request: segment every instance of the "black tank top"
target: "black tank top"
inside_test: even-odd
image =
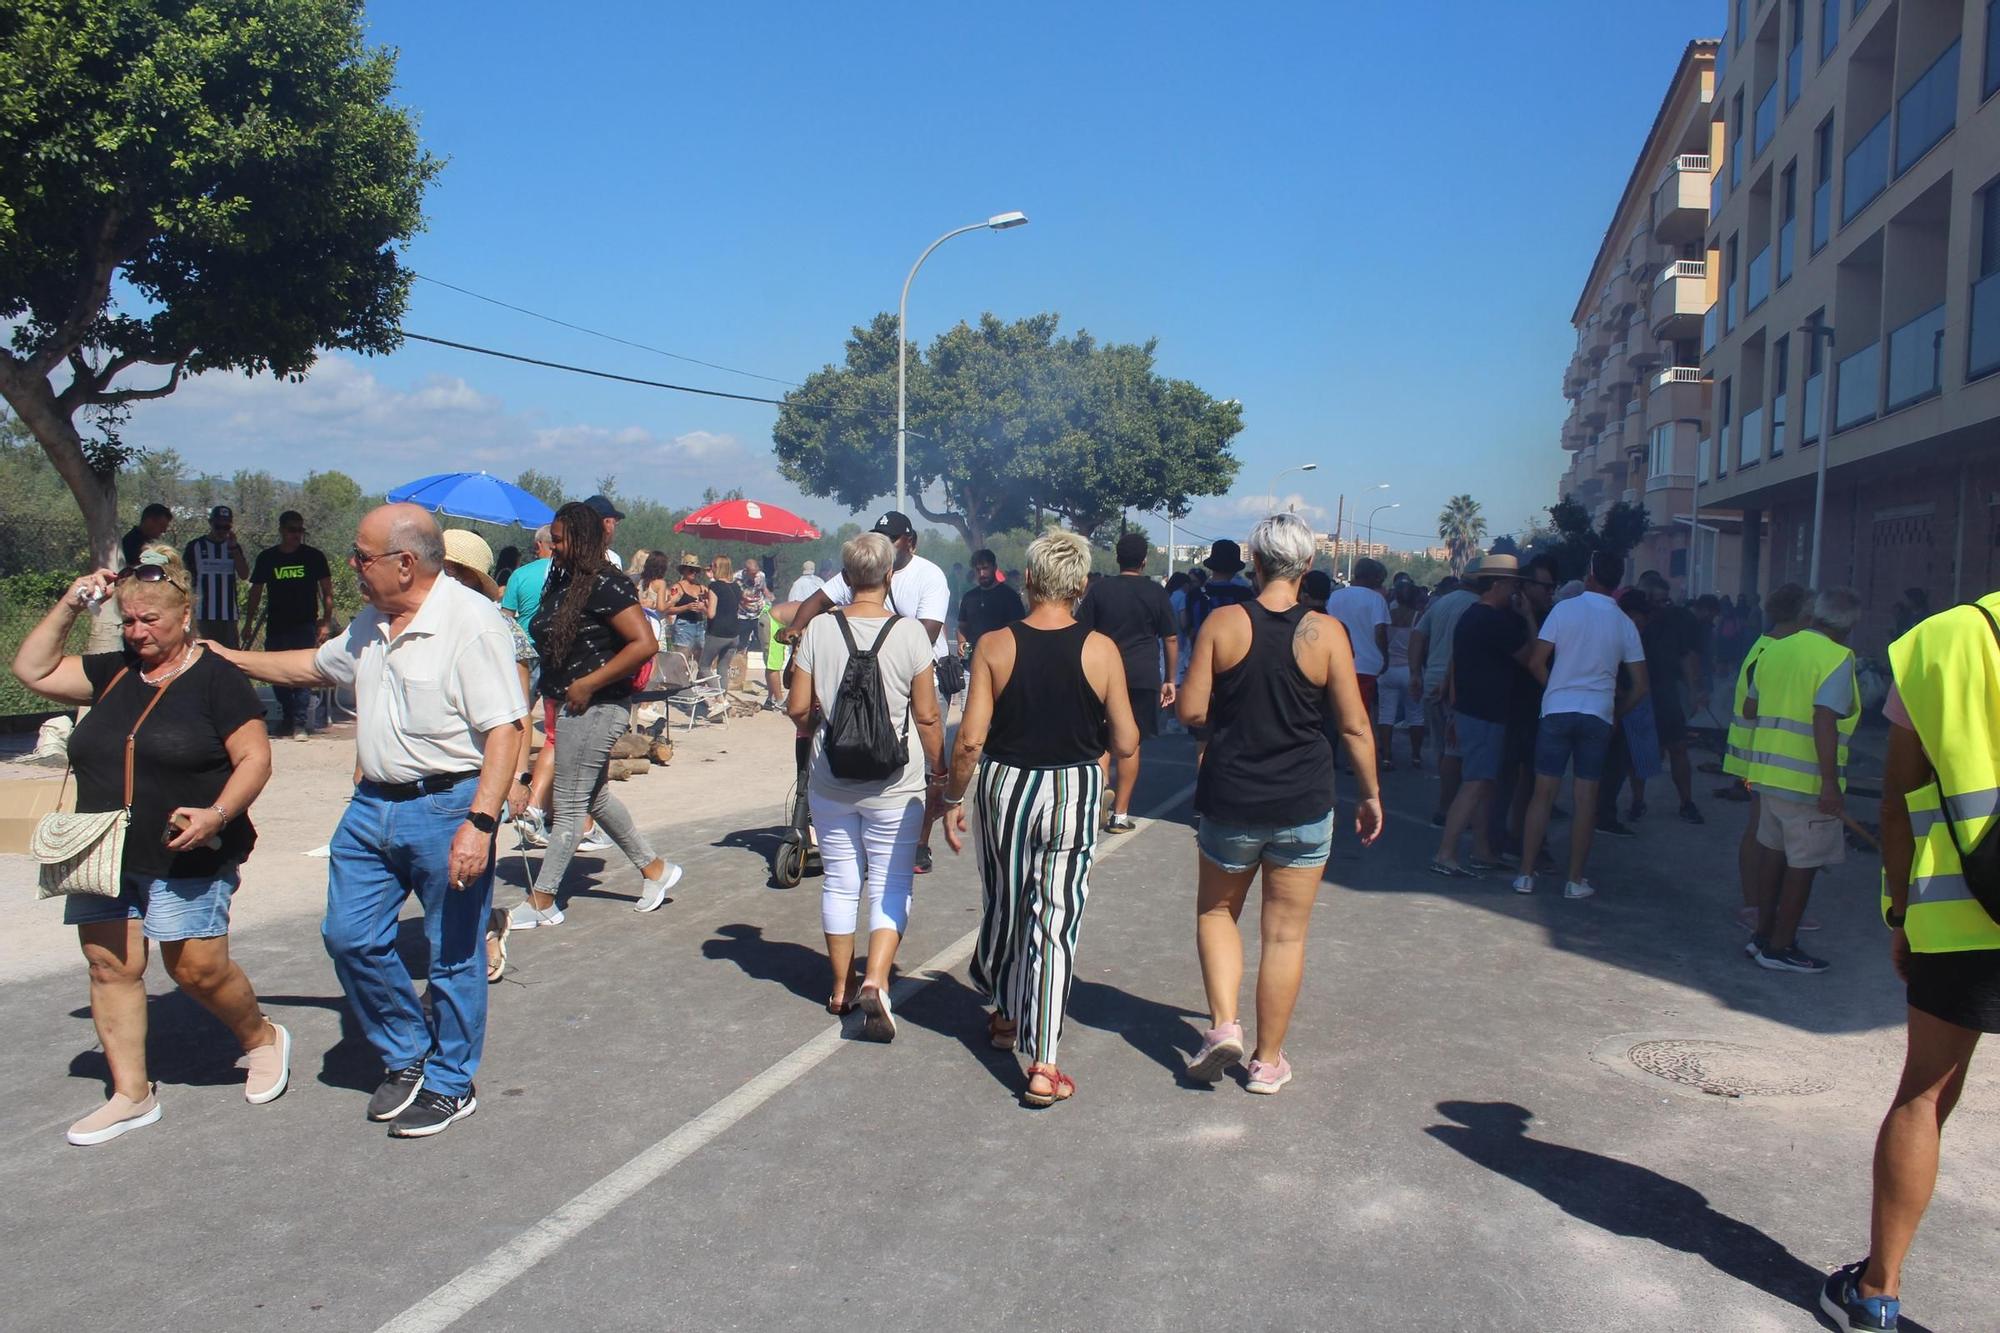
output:
[[[716,613],[708,619],[707,631],[710,636],[733,637],[739,632],[739,607],[741,590],[733,581],[717,579],[712,581],[710,585],[716,600]]]
[[[1054,630],[1037,629],[1016,621],[1004,628],[1015,637],[1015,662],[1008,681],[996,699],[985,751],[993,759],[1015,768],[1050,769],[1093,763],[1106,751],[1108,719],[1104,703],[1092,690],[1085,673],[1081,655],[1090,629],[1080,623]]]
[[[1298,605],[1280,614],[1253,600],[1242,604],[1251,621],[1253,639],[1244,660],[1216,675],[1208,716],[1212,733],[1198,774],[1195,807],[1200,814],[1236,824],[1285,827],[1318,821],[1333,808],[1335,796],[1334,754],[1322,727],[1324,688],[1313,684],[1295,662],[1292,640],[1307,609]]]

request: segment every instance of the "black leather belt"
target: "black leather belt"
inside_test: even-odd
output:
[[[375,793],[384,799],[394,802],[405,801],[451,789],[465,781],[479,777],[479,769],[458,773],[433,775],[408,783],[386,783],[370,780],[369,784]]]

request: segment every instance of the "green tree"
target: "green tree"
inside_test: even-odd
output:
[[[1480,504],[1469,495],[1461,494],[1451,498],[1438,516],[1438,534],[1449,549],[1452,572],[1460,575],[1483,545],[1488,523],[1480,511]]]
[[[1574,498],[1568,496],[1547,509],[1555,534],[1537,542],[1537,549],[1549,551],[1556,556],[1562,577],[1566,579],[1582,578],[1587,569],[1591,556],[1601,550],[1612,551],[1623,560],[1643,537],[1651,524],[1644,507],[1619,501],[1609,507],[1594,528],[1589,510]]]
[[[1059,315],[1045,312],[1010,324],[990,314],[940,334],[928,351],[909,351],[908,477],[920,517],[955,529],[969,548],[987,545],[993,533],[1031,526],[1045,515],[1059,516],[1080,533],[1114,532],[1119,512],[1183,509],[1190,497],[1226,494],[1239,466],[1228,445],[1242,428],[1240,406],[1215,400],[1190,382],[1165,378],[1154,370],[1155,344],[1100,344],[1086,332],[1059,336]],[[832,497],[853,510],[894,491],[896,320],[886,312],[851,332],[842,366],[826,366],[787,396],[773,434],[782,472],[810,494]],[[943,492],[943,508],[933,510],[923,494],[934,486]]]
[[[394,53],[366,45],[360,0],[0,0],[0,286],[0,316],[12,324],[11,350],[0,351],[0,393],[33,433],[82,511],[93,560],[108,565],[117,557],[117,473],[132,454],[117,432],[131,404],[172,394],[184,375],[220,368],[301,377],[326,347],[380,353],[394,348],[411,278],[397,251],[421,226],[421,195],[442,164],[419,145],[414,117],[392,102]],[[165,376],[136,388],[121,383],[133,367],[162,367]],[[96,424],[92,439],[78,426],[79,413]]]
[[[559,508],[565,501],[565,492],[562,482],[553,476],[531,468],[520,473],[515,479],[513,484],[531,494],[552,508]]]

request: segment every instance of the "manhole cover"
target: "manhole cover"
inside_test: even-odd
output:
[[[1788,1060],[1763,1049],[1715,1041],[1676,1039],[1641,1041],[1626,1052],[1631,1063],[1646,1073],[1714,1095],[1727,1097],[1808,1095],[1829,1091],[1831,1083],[1787,1068]]]

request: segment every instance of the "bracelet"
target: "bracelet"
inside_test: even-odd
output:
[[[216,813],[225,824],[230,820],[231,816],[225,807],[218,803],[209,808]]]

